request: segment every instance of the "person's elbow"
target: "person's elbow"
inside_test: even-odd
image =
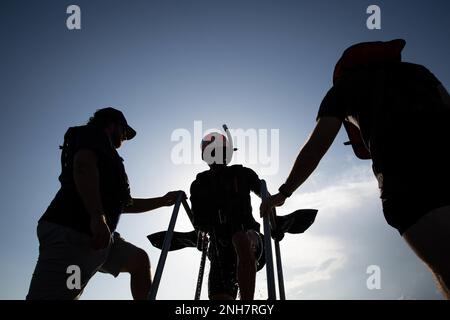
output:
[[[308,141],[303,147],[298,157],[301,162],[302,162],[304,166],[309,166],[316,165],[322,158],[326,152],[326,149],[320,142]]]
[[[128,214],[133,213],[137,213],[138,211],[137,201],[138,202],[140,202],[136,199],[131,198],[130,203],[123,208],[123,213]]]

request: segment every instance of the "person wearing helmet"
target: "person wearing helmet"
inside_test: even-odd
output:
[[[372,159],[372,166],[379,185],[384,215],[388,224],[397,229],[412,249],[428,266],[435,276],[445,297],[450,300],[450,154],[444,149],[450,143],[450,96],[439,80],[424,66],[401,61],[401,54],[406,42],[400,39],[392,41],[360,43],[348,48],[336,65],[333,77],[334,84],[323,100],[318,113],[316,126],[308,140],[301,150],[285,183],[279,188],[279,192],[262,203],[260,209],[263,216],[271,208],[282,205],[289,196],[307,180],[329,148],[343,124],[347,132],[355,154],[361,159]]]
[[[198,174],[190,189],[194,228],[210,235],[210,245],[208,255],[211,262],[208,285],[208,295],[211,300],[236,300],[238,289],[242,300],[252,300],[254,296],[256,271],[263,267],[263,250],[262,237],[259,232],[260,226],[253,217],[250,199],[250,191],[260,196],[260,179],[254,171],[241,165],[228,166],[232,158],[233,148],[225,136],[219,133],[213,133],[204,137],[201,144],[202,154],[202,159],[209,165],[210,169]]]
[[[161,197],[144,199],[131,198],[129,185],[122,159],[116,151],[125,141],[133,139],[136,134],[135,130],[129,126],[122,112],[113,108],[105,108],[96,111],[86,125],[69,128],[65,135],[61,155],[62,172],[59,178],[61,186],[53,200],[39,221],[37,231],[39,242],[39,257],[30,284],[27,300],[65,300],[78,299],[91,277],[98,271],[116,276],[123,272],[130,273],[131,292],[134,299],[146,299],[151,285],[150,261],[146,252],[125,240],[115,231],[122,213],[139,213],[149,211],[164,206],[171,206],[175,201],[180,192],[170,192]]]

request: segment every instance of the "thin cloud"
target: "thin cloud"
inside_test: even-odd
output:
[[[350,215],[362,208],[368,200],[377,198],[377,185],[372,173],[366,166],[358,166],[350,169],[337,176],[331,183],[313,192],[304,193],[298,192],[287,201],[282,211],[289,212],[302,208],[315,208],[320,210],[314,226],[303,235],[287,235],[282,244],[283,263],[285,267],[285,278],[288,297],[292,299],[301,299],[306,287],[314,283],[325,281],[332,281],[335,276],[336,272],[344,268],[348,262],[349,243],[337,233],[324,236],[313,230],[318,223],[331,223],[344,214]]]
[[[329,219],[337,213],[351,213],[355,210],[362,207],[367,201],[378,197],[378,189],[376,180],[366,166],[358,166],[350,169],[328,182],[329,184],[324,186],[316,191],[312,192],[303,193],[299,191],[286,201],[286,205],[283,207],[283,211],[289,212],[301,208],[315,208],[326,211]]]
[[[331,237],[320,237],[311,235],[305,236],[300,239],[295,239],[292,235],[288,242],[283,245],[283,252],[284,264],[286,267],[286,288],[288,293],[288,297],[292,299],[301,299],[304,288],[309,284],[321,281],[326,281],[332,279],[337,270],[344,268],[347,259],[343,245],[339,239]],[[304,269],[304,273],[299,271]]]

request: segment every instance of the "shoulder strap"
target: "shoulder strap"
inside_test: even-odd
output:
[[[75,131],[75,129],[74,127],[70,127],[66,132],[64,136],[64,140],[63,145],[59,146],[59,149],[62,150],[61,153],[61,168],[63,169],[67,166],[68,162],[67,163],[68,157],[69,144],[72,139],[73,139]]]

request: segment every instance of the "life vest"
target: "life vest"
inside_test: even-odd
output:
[[[211,169],[198,174],[195,181],[191,184],[191,200],[194,226],[201,229],[205,227],[216,227],[221,226],[225,228],[232,227],[243,224],[248,229],[252,229],[259,230],[259,224],[253,219],[250,195],[252,188],[251,178],[248,173],[248,169],[240,165],[234,165],[215,170]]]
[[[387,42],[366,42],[356,44],[346,49],[336,65],[333,74],[333,83],[335,84],[344,77],[355,70],[365,67],[392,62],[402,62],[401,53],[407,42],[401,38]],[[364,142],[359,127],[357,126],[346,118],[343,123],[350,141],[345,143],[345,145],[351,145],[356,156],[361,159],[371,159],[370,151]]]

